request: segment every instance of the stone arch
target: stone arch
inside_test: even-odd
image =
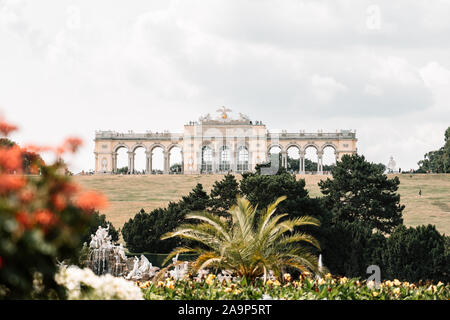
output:
[[[334,143],[328,142],[327,142],[322,145],[321,152],[321,161],[322,171],[323,171],[329,174],[334,164],[335,166],[338,160],[338,154],[337,147]],[[328,150],[331,148],[333,151]]]
[[[127,151],[130,151],[130,149],[128,145],[124,143],[118,143],[120,144],[116,144],[113,148],[113,152],[116,153],[117,153],[117,152],[121,147],[122,149],[122,147],[127,149]]]
[[[166,146],[160,143],[153,143],[148,149],[149,152],[153,152],[154,149],[160,147],[158,148],[162,148],[164,152],[165,150],[166,152]]]
[[[169,172],[170,173],[183,173],[184,162],[183,159],[183,149],[182,145],[175,143],[173,143],[168,146],[167,147],[167,152],[166,150],[167,156],[167,164]],[[181,171],[176,171],[172,172],[172,165],[174,165],[170,162],[173,160],[173,154],[174,149],[179,149],[180,154],[181,158],[179,163],[181,166]],[[176,168],[176,170],[180,170],[180,168]],[[175,163],[178,164],[178,163],[179,162]]]
[[[270,150],[273,148],[278,147],[280,149],[280,153],[284,151],[284,149],[282,145],[280,144],[270,144],[267,149],[267,154],[270,154]]]
[[[169,152],[174,148],[180,148],[181,152],[183,149],[182,145],[181,145],[177,143],[173,143],[168,146],[167,147],[167,151]]]
[[[131,173],[137,173],[135,174],[141,173],[141,170],[137,164],[137,163],[142,162],[143,167],[142,168],[143,172],[147,172],[148,170],[148,166],[147,159],[146,155],[148,150],[147,149],[146,145],[145,145],[141,142],[134,142],[136,143],[130,147],[131,151],[130,158],[131,156],[132,166]],[[143,147],[144,153],[142,156],[143,158],[141,159],[140,151],[137,152],[138,148],[139,149]],[[137,161],[135,160],[138,159]]]
[[[326,147],[332,147],[336,153],[337,151],[337,146],[334,144],[330,142],[326,142],[328,143],[324,143],[321,148],[320,150],[323,152]]]
[[[159,143],[153,143],[148,147],[147,151],[148,165],[147,165],[149,174],[150,173],[157,173],[161,171],[164,173],[166,173],[168,169],[167,166],[166,145]],[[159,160],[163,161],[162,162],[162,170],[156,168],[158,164],[161,161],[154,161],[159,159],[155,158],[155,149],[161,149],[162,152],[163,153],[159,156],[163,158]]]
[[[301,146],[296,143],[289,143],[285,148],[285,154],[286,160],[285,167],[288,171],[293,172],[299,172],[301,171],[302,161],[302,151]],[[297,150],[296,154],[292,155],[292,152],[293,148]]]
[[[302,152],[304,156],[304,166],[303,164],[304,170],[301,171],[316,173],[319,173],[321,169],[321,164],[320,166],[321,158],[321,148],[314,142],[308,142],[308,143],[304,145]],[[312,159],[308,159],[307,155],[307,151],[309,148],[313,148],[316,150],[315,155]],[[317,168],[313,168],[309,167],[312,163],[310,162],[314,162],[317,161]]]
[[[112,157],[111,168],[113,173],[115,173],[121,168],[118,168],[119,150],[123,147],[126,151],[126,156],[127,158],[126,163],[126,168],[127,166],[129,172],[130,168],[130,164],[129,155],[130,149],[129,145],[128,145],[124,143],[117,143],[112,149]]]
[[[321,148],[315,143],[309,142],[311,143],[308,143],[303,146],[303,150],[301,151],[306,152],[306,149],[311,147],[315,148],[317,152],[321,150]]]
[[[136,152],[136,149],[141,147],[144,148],[145,151],[147,151],[147,147],[142,143],[135,143],[135,144],[130,147],[132,148],[130,148],[132,152]]]

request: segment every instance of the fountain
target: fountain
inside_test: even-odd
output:
[[[127,270],[127,260],[122,243],[119,246],[113,245],[110,234],[108,236],[109,224],[105,229],[99,226],[95,234],[91,235],[91,240],[89,245],[90,253],[88,260],[88,265],[93,272],[97,275],[107,274],[111,274],[115,276],[122,276]]]

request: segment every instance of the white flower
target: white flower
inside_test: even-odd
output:
[[[56,282],[64,286],[68,289],[68,299],[86,299],[107,300],[111,299],[132,300],[143,300],[142,293],[139,287],[132,282],[122,278],[118,278],[108,274],[100,276],[97,276],[88,268],[81,269],[75,266],[68,267],[62,267],[55,276]],[[81,290],[82,286],[85,288],[89,288],[91,290]]]

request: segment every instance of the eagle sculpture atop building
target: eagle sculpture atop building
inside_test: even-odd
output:
[[[227,112],[232,112],[232,110],[227,108],[224,106],[223,106],[217,110],[216,111],[221,114],[220,118],[224,120],[225,120],[229,117],[228,116]]]

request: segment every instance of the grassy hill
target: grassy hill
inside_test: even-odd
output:
[[[110,207],[103,212],[116,228],[121,227],[142,208],[148,212],[156,208],[165,206],[171,201],[178,201],[183,195],[187,195],[197,183],[201,183],[206,190],[210,191],[215,181],[222,179],[224,175],[153,175],[145,176],[95,175],[93,176],[75,176],[74,180],[87,189],[94,189],[102,192],[108,196],[110,203]],[[404,221],[406,225],[413,226],[424,224],[434,224],[440,232],[450,235],[450,174],[420,174],[414,175],[404,174],[399,176],[401,182],[399,190],[401,201],[406,207],[404,211]],[[320,190],[317,184],[321,179],[326,179],[326,176],[310,175],[297,175],[297,179],[304,178],[311,196],[321,196]],[[423,196],[418,195],[420,188]]]

